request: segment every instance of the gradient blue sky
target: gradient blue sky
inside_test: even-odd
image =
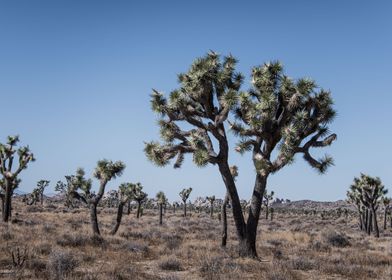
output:
[[[298,157],[295,164],[270,177],[269,186],[280,197],[295,199],[334,200],[344,198],[347,189],[353,178],[362,172],[381,177],[386,186],[391,186],[392,131],[390,124],[392,117],[391,67],[392,63],[392,1],[142,1],[44,1],[0,1],[0,103],[1,109],[0,136],[2,142],[9,134],[19,134],[23,144],[29,144],[37,159],[22,175],[21,191],[30,191],[38,180],[43,178],[51,180],[51,193],[56,181],[84,166],[90,175],[98,159],[123,160],[127,165],[124,175],[108,185],[111,190],[124,181],[141,181],[151,197],[159,190],[165,190],[170,200],[178,198],[178,192],[184,187],[194,187],[193,197],[214,194],[222,198],[224,187],[216,166],[198,169],[188,157],[183,168],[175,171],[172,167],[158,168],[147,161],[143,153],[143,141],[158,139],[156,116],[150,111],[149,96],[152,87],[168,93],[177,86],[176,74],[186,70],[195,57],[204,55],[210,49],[223,54],[231,53],[239,59],[239,69],[247,76],[243,89],[249,88],[249,74],[251,67],[269,60],[279,59],[284,63],[287,75],[296,78],[305,76],[314,78],[319,85],[332,91],[338,115],[330,130],[338,134],[338,142],[323,151],[334,156],[336,165],[321,177]],[[248,155],[240,156],[233,154],[229,160],[240,167],[238,186],[241,198],[250,198],[255,173]]]

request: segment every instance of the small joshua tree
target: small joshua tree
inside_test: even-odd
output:
[[[114,227],[111,232],[112,235],[116,234],[120,226],[122,218],[123,213],[123,209],[126,204],[134,198],[135,190],[135,189],[140,183],[135,184],[129,183],[122,183],[119,187],[119,192],[118,190],[119,198],[118,209],[116,219],[116,223]]]
[[[97,162],[97,166],[94,173],[94,177],[100,181],[99,189],[97,194],[91,193],[92,179],[86,179],[84,170],[80,168],[77,171],[76,175],[72,177],[72,191],[74,197],[80,197],[82,201],[86,203],[90,210],[90,217],[93,234],[101,235],[100,233],[97,215],[97,206],[104,194],[107,183],[111,180],[116,178],[117,176],[121,176],[125,166],[121,161],[114,162],[106,160],[101,160]],[[78,189],[82,191],[82,193],[78,193]]]
[[[34,204],[38,201],[40,201],[41,205],[43,205],[44,196],[44,192],[45,188],[49,186],[50,181],[46,180],[41,180],[37,182],[37,186],[33,191],[31,195],[32,200],[27,204],[31,205]]]
[[[12,196],[14,191],[18,186],[20,182],[18,176],[21,172],[23,170],[27,168],[28,163],[35,160],[33,153],[30,151],[28,146],[16,148],[19,141],[19,136],[8,136],[6,144],[0,143],[0,174],[3,176],[1,185],[3,189],[4,193],[3,198],[4,202],[4,206],[2,214],[2,218],[4,222],[8,222],[11,216],[12,202]],[[19,164],[17,168],[13,169],[15,161]]]
[[[209,197],[207,195],[207,199],[210,203],[210,216],[212,219],[214,210],[214,205],[215,199],[216,199],[214,195]]]
[[[363,174],[361,174],[359,178],[354,178],[354,181],[351,187],[352,190],[355,189],[355,191],[359,193],[359,197],[362,204],[367,210],[366,213],[366,222],[367,220],[366,230],[369,235],[373,229],[375,232],[375,236],[379,238],[379,230],[377,220],[377,212],[378,208],[382,201],[382,198],[388,193],[381,181],[379,177],[373,177]]]
[[[143,187],[141,184],[138,184],[135,188],[134,196],[134,200],[138,203],[137,211],[136,215],[138,220],[140,218],[142,209],[141,208],[143,203],[145,203],[147,199],[148,194],[142,191]]]
[[[184,206],[184,217],[188,216],[187,215],[187,209],[186,204],[191,192],[192,192],[192,188],[186,188],[182,190],[179,194],[181,199],[182,199]]]
[[[273,200],[274,192],[275,191],[271,191],[268,195],[267,190],[265,190],[263,195],[264,199],[264,204],[266,208],[266,217],[265,217],[268,221],[269,211],[269,205],[272,200]]]
[[[159,191],[156,196],[157,201],[159,208],[159,224],[162,225],[163,208],[163,206],[167,201],[167,199],[165,195],[162,191]]]

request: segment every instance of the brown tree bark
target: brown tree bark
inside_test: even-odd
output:
[[[229,195],[227,191],[222,205],[221,212],[222,231],[222,235],[221,244],[222,247],[226,247],[227,241],[227,204],[229,200]]]
[[[120,201],[118,207],[117,215],[116,219],[116,223],[114,227],[110,233],[111,235],[115,235],[117,232],[120,226],[123,214],[123,210],[125,203]]]

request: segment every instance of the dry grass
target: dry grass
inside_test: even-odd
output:
[[[99,216],[102,238],[91,236],[87,209],[69,210],[60,205],[51,205],[27,207],[17,200],[14,204],[14,212],[13,223],[0,225],[0,279],[164,279],[168,280],[185,279],[267,279],[275,280],[306,279],[392,279],[392,235],[390,229],[381,233],[381,239],[367,236],[356,229],[356,217],[346,218],[321,217],[317,215],[304,215],[275,212],[275,221],[260,220],[260,229],[257,249],[262,261],[238,258],[236,252],[236,246],[234,226],[230,220],[228,246],[225,250],[220,248],[220,225],[218,219],[212,219],[205,213],[190,213],[191,217],[184,219],[179,211],[175,214],[167,212],[164,217],[164,225],[159,226],[157,213],[152,210],[145,210],[145,215],[137,220],[134,214],[124,216],[123,222],[116,236],[109,235],[115,216],[115,209],[101,209]],[[23,264],[15,265],[10,255],[18,249],[24,260]]]

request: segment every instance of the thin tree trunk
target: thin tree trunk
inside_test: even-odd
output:
[[[117,216],[116,219],[116,223],[114,227],[110,233],[111,235],[115,235],[117,232],[120,226],[122,218],[123,213],[123,209],[125,204],[126,203],[120,202],[118,206]]]
[[[241,206],[240,201],[238,194],[233,177],[231,174],[229,166],[226,161],[219,163],[219,169],[229,195],[232,207],[233,217],[235,224],[237,233],[237,237],[239,241],[238,247],[240,256],[252,255],[247,253],[250,251],[246,249],[246,246],[243,246],[245,242],[247,237],[246,232],[246,226]]]
[[[222,205],[221,211],[222,229],[222,234],[221,245],[222,247],[226,247],[227,241],[227,204],[229,200],[229,194],[227,191]]]
[[[367,209],[368,214],[367,219],[367,234],[370,235],[372,230],[372,222],[373,224],[372,217],[372,212],[371,214],[370,209]]]
[[[375,235],[378,239],[379,236],[379,231],[377,219],[376,209],[373,206],[372,210],[373,220],[374,225]]]
[[[159,204],[159,225],[162,225],[162,221],[163,211],[163,205],[161,204]]]
[[[41,207],[43,204],[44,196],[42,192],[41,195]]]
[[[100,235],[100,233],[97,216],[97,205],[94,203],[90,203],[90,217],[92,229],[94,234]]]
[[[141,218],[140,217],[141,207],[141,202],[138,201],[137,215],[137,219]]]
[[[266,199],[267,200],[266,205],[266,220],[268,220],[269,213],[268,200]]]
[[[131,211],[131,202],[132,201],[128,200],[127,214],[128,215],[130,215]]]
[[[6,181],[5,184],[6,184],[5,195],[4,210],[2,214],[3,222],[8,222],[10,217],[11,217],[12,191],[12,183],[7,179],[4,180]]]
[[[184,217],[188,216],[187,215],[187,212],[186,201],[184,201]]]
[[[262,199],[263,198],[263,194],[266,188],[267,177],[268,175],[263,176],[258,173],[257,172],[254,189],[252,196],[251,203],[248,213],[248,218],[246,226],[246,240],[243,242],[240,241],[240,246],[242,246],[240,253],[240,255],[255,258],[257,258],[256,243],[256,239],[258,223],[260,215]]]
[[[363,216],[359,208],[358,207],[359,219],[359,226],[360,230],[363,230],[363,218],[362,220]]]
[[[366,232],[368,232],[369,226],[369,221],[368,223],[369,219],[369,214],[368,209],[365,209],[365,222],[364,227],[365,225],[364,230]]]
[[[386,207],[385,206],[384,213],[384,225],[383,229],[386,230],[387,226],[387,212],[388,208]]]
[[[214,209],[213,206],[213,202],[211,203],[210,212],[210,217],[212,218],[213,217],[213,213]]]

